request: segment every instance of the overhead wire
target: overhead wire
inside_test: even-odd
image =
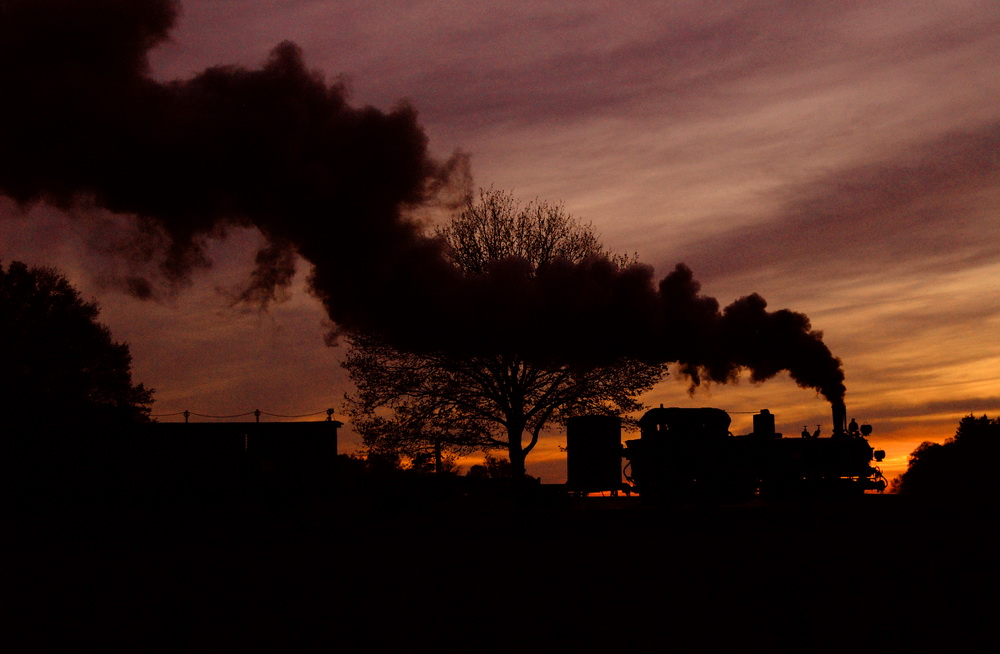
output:
[[[243,417],[247,416],[254,415],[253,411],[244,413],[229,415],[218,415],[202,414],[194,412],[188,412],[188,414],[193,416],[209,418],[216,419],[227,419],[232,418]]]
[[[250,411],[242,413],[226,415],[219,415],[200,413],[188,410],[170,413],[150,414],[149,417],[154,418],[162,418],[182,416],[186,418],[190,416],[213,419],[230,419],[251,416],[256,416],[259,420],[259,416],[264,415],[271,417],[288,419],[312,417],[322,415],[333,416],[333,409],[319,411],[303,414],[282,414],[269,412],[261,410]]]
[[[261,411],[261,414],[273,417],[288,418],[294,418],[311,417],[319,415],[330,415],[333,411],[327,410],[320,411],[306,414],[288,415],[278,414]]]

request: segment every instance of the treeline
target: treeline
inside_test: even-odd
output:
[[[910,456],[908,468],[893,484],[893,491],[902,495],[929,501],[954,502],[978,502],[995,500],[1000,492],[995,480],[997,466],[1000,461],[1000,418],[978,417],[970,415],[961,420],[954,437],[947,439],[943,444],[926,442],[917,447]]]
[[[447,460],[441,469],[436,469],[433,459],[418,457],[409,460],[394,454],[369,453],[365,455],[338,454],[336,469],[336,483],[341,494],[376,497],[407,496],[412,499],[430,496],[442,496],[507,494],[511,491],[540,487],[540,479],[528,476],[515,478],[508,458],[487,455],[482,463],[476,464],[464,470],[452,460]]]

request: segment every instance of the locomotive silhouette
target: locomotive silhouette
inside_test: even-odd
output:
[[[846,424],[846,408],[841,404],[833,406],[833,429],[829,438],[804,430],[800,438],[787,438],[776,432],[774,415],[766,408],[753,416],[753,433],[734,436],[729,430],[731,419],[726,411],[716,408],[654,408],[639,419],[640,437],[621,444],[621,418],[595,415],[571,418],[567,424],[567,489],[576,494],[607,491],[633,493],[652,500],[742,500],[757,497],[785,498],[825,496],[838,497],[862,494],[867,490],[883,491],[887,484],[875,462],[880,462],[886,454],[869,446],[867,438],[872,432],[871,425]]]

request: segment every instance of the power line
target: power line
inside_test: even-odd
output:
[[[239,414],[225,415],[217,415],[203,414],[192,412],[186,411],[182,413],[185,415],[191,415],[199,417],[209,418],[216,419],[225,419],[249,416],[250,415],[254,415],[254,411]]]
[[[320,415],[332,415],[332,410],[325,410],[306,414],[292,415],[288,415],[278,414],[261,411],[261,414],[266,415],[273,417],[288,418],[295,418],[310,417]]]
[[[242,413],[227,415],[219,415],[199,413],[186,410],[179,412],[159,414],[150,414],[150,418],[165,418],[170,417],[183,416],[186,423],[192,415],[201,418],[216,419],[221,420],[254,416],[258,423],[262,414],[270,417],[290,419],[312,417],[326,414],[328,421],[333,419],[334,410],[331,409],[303,414],[279,414],[255,409],[255,410]]]

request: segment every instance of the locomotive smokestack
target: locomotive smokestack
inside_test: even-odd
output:
[[[832,402],[833,432],[833,436],[843,436],[846,432],[847,425],[846,424],[846,404],[842,401],[838,400]]]

